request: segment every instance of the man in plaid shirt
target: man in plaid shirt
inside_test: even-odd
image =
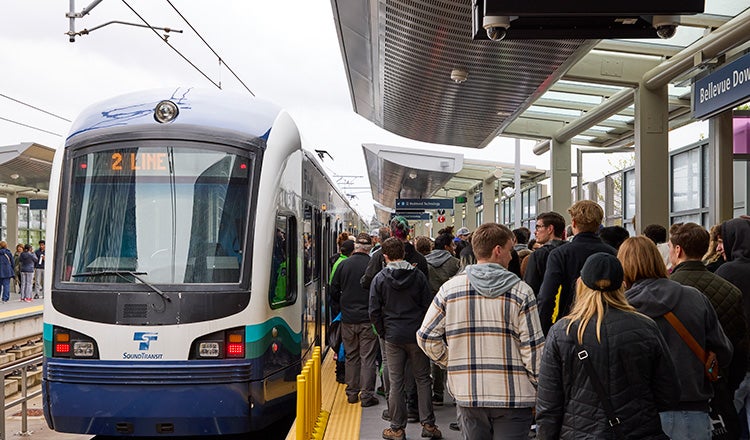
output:
[[[535,405],[537,381],[544,340],[535,297],[532,289],[507,269],[513,247],[513,233],[505,226],[493,223],[482,224],[473,234],[472,243],[478,264],[467,266],[464,272],[447,281],[439,290],[429,308],[417,335],[417,344],[433,361],[448,369],[448,387],[454,396],[458,407],[458,420],[464,439],[526,439],[532,422],[532,409]]]

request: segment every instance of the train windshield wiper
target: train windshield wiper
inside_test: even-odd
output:
[[[143,284],[147,286],[162,297],[166,302],[171,302],[171,299],[162,291],[154,285],[140,277],[139,275],[147,275],[147,272],[136,272],[124,270],[106,270],[108,271],[83,272],[71,275],[71,277],[105,276],[110,276],[115,275],[129,282],[133,283],[135,282],[124,276],[129,275],[141,282]]]

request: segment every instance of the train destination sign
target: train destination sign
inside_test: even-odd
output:
[[[750,55],[746,55],[706,76],[693,84],[693,117],[697,119],[704,119],[722,111],[729,109],[742,102],[746,101],[750,95]]]
[[[396,210],[409,209],[436,210],[437,209],[453,209],[453,199],[396,199],[396,203],[395,206]]]

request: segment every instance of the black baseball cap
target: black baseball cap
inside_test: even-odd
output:
[[[588,287],[594,290],[605,291],[613,291],[617,290],[622,286],[624,275],[623,269],[621,263],[615,256],[603,252],[599,252],[588,257],[581,271],[580,277],[583,283]]]

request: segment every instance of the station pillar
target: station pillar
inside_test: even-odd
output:
[[[466,217],[464,221],[464,225],[472,232],[476,229],[476,208],[474,200],[475,188],[467,192],[466,213]]]
[[[668,90],[666,85],[651,89],[641,83],[635,94],[635,133],[636,215],[635,231],[639,235],[646,225],[657,224],[669,228],[670,224],[669,170],[668,109]]]
[[[553,138],[550,143],[551,198],[551,210],[560,214],[565,218],[567,223],[571,222],[568,212],[568,208],[572,205],[571,188],[571,140],[561,142]]]
[[[483,181],[482,191],[483,203],[483,223],[492,222],[497,222],[495,215],[496,180],[493,178],[488,178]]]
[[[709,167],[710,191],[708,195],[709,217],[709,227],[732,218],[734,214],[733,181],[734,168],[733,163],[733,118],[731,108],[709,119]]]
[[[463,225],[463,215],[465,204],[463,203],[454,203],[454,210],[452,218],[453,223],[454,227],[454,232],[461,228]],[[468,193],[466,193],[467,200],[468,202]]]
[[[18,206],[16,201],[17,193],[6,194],[7,202],[7,207],[6,211],[7,219],[6,218],[7,223],[6,236],[5,240],[8,245],[8,249],[15,253],[15,246],[19,244],[18,223]]]

